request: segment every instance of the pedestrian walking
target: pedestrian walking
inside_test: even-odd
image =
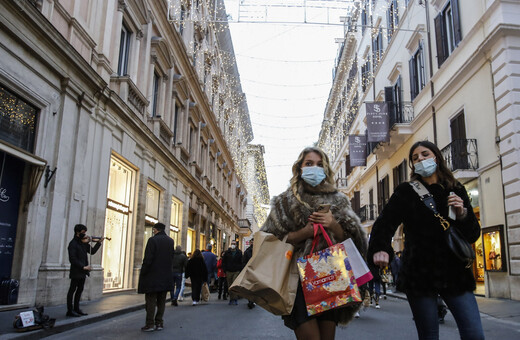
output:
[[[253,237],[250,241],[248,248],[244,251],[243,256],[242,262],[242,267],[246,267],[244,266],[248,263],[252,256],[253,252],[253,245],[254,241]],[[248,308],[250,309],[254,308],[256,304],[252,301],[248,300]]]
[[[393,282],[394,288],[397,292],[398,291],[396,282],[397,282],[401,265],[401,259],[400,261],[401,252],[396,252],[391,262],[390,263],[390,268],[393,279]]]
[[[225,253],[223,250],[217,262],[217,266],[218,288],[218,299],[222,299],[227,300],[228,292],[228,286],[225,272],[222,265],[223,257]]]
[[[70,270],[69,277],[71,281],[67,296],[67,311],[66,316],[77,317],[88,315],[80,309],[80,301],[87,276],[90,276],[90,271],[93,269],[89,263],[88,254],[94,255],[101,246],[104,239],[104,237],[98,238],[94,248],[90,244],[91,238],[86,234],[87,230],[86,226],[82,224],[76,224],[74,228],[74,236],[68,246],[68,253],[70,265]]]
[[[473,243],[480,237],[480,226],[471,206],[466,190],[453,176],[437,146],[429,141],[418,141],[409,150],[409,161],[414,188],[410,183],[403,183],[396,187],[393,194],[375,222],[371,234],[369,247],[368,260],[379,266],[387,266],[393,257],[392,238],[400,224],[404,224],[405,242],[402,257],[402,263],[397,282],[398,289],[406,294],[414,317],[419,339],[439,339],[439,321],[436,296],[440,295],[447,305],[456,320],[461,338],[477,340],[484,338],[478,306],[473,292],[476,286],[472,270],[456,256],[447,243],[444,228],[447,224],[452,228],[457,228],[468,242]],[[429,192],[429,196],[420,197],[416,188],[422,186]],[[426,198],[432,205],[426,206]],[[437,213],[432,212],[432,207],[437,209]]]
[[[369,291],[370,295],[370,305],[373,305],[375,302],[375,308],[380,310],[380,306],[379,302],[381,294],[381,279],[379,269],[379,267],[373,266],[374,265],[370,266],[369,267],[373,277],[373,279],[369,281],[368,286]]]
[[[173,284],[170,292],[171,300],[171,304],[174,306],[178,306],[178,302],[179,295],[181,291],[183,277],[186,267],[188,261],[187,257],[182,250],[181,246],[178,244],[174,253],[172,265]]]
[[[202,256],[203,256],[206,267],[208,273],[206,283],[207,281],[208,287],[208,288],[211,287],[211,279],[214,278],[214,274],[216,270],[217,261],[217,257],[212,251],[212,246],[209,242],[206,246],[206,250],[202,252]]]
[[[225,253],[223,257],[223,268],[226,274],[227,283],[230,288],[237,277],[242,269],[242,251],[237,248],[237,244],[235,240],[232,240],[230,247]],[[238,295],[232,292],[229,292],[230,298],[229,305],[238,305]]]
[[[334,244],[351,237],[361,254],[366,254],[366,238],[360,226],[360,221],[353,210],[347,197],[342,193],[338,191],[335,185],[334,174],[330,166],[328,157],[321,149],[314,147],[308,147],[302,151],[292,168],[293,176],[290,181],[290,187],[284,192],[272,200],[272,207],[269,215],[261,230],[275,235],[281,239],[287,234],[287,242],[294,245],[294,256],[299,257],[310,254],[314,237],[314,223],[322,224]],[[334,339],[337,324],[346,325],[360,308],[359,304],[346,306],[324,312],[318,315],[308,316],[302,288],[299,281],[293,309],[291,314],[283,317],[285,325],[294,331],[297,339]],[[315,250],[319,250],[329,247],[322,237]],[[323,204],[331,204],[328,212],[318,212],[317,208]]]
[[[201,296],[201,291],[203,282],[206,282],[208,275],[207,269],[201,251],[198,249],[196,249],[187,263],[186,270],[185,274],[186,278],[190,278],[191,282],[192,296],[192,306],[199,304]]]
[[[173,282],[172,266],[174,253],[174,241],[165,232],[165,225],[162,223],[156,223],[152,229],[153,236],[148,239],[146,246],[138,284],[138,293],[145,294],[146,322],[145,326],[140,329],[145,332],[160,331],[164,329],[164,323],[163,318],[167,293],[171,289]]]

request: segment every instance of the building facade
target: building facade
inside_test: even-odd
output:
[[[166,224],[174,241],[189,253],[212,242],[215,253],[227,248],[231,239],[241,240],[245,233],[240,221],[246,220],[248,155],[247,145],[253,138],[246,102],[241,87],[222,1],[140,0],[99,1],[89,0],[45,0],[23,1],[8,0],[0,2],[0,161],[2,165],[0,197],[0,246],[1,276],[18,279],[20,283],[18,303],[48,305],[64,303],[68,287],[68,243],[73,237],[73,226],[79,222],[88,226],[88,235],[107,236],[100,251],[91,257],[93,269],[83,295],[86,300],[96,298],[105,293],[136,289],[145,245],[154,223],[160,221]]]
[[[477,257],[473,270],[478,286],[476,294],[520,300],[520,203],[520,167],[517,160],[520,156],[520,132],[518,103],[520,83],[518,74],[520,39],[520,5],[519,1],[497,0],[474,1],[470,0],[369,0],[358,2],[345,17],[345,38],[339,50],[334,71],[334,80],[318,144],[326,150],[334,161],[338,182],[350,198],[368,233],[374,221],[397,185],[409,179],[408,151],[413,143],[420,140],[430,140],[438,145],[455,176],[466,188],[482,227],[482,237],[474,244]],[[368,133],[367,104],[375,103],[387,105],[389,140],[380,142],[366,142],[365,150],[361,147]],[[404,235],[399,227],[393,240],[395,251],[402,248]],[[352,150],[364,151],[363,163]]]

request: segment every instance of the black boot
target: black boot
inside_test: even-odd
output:
[[[73,317],[80,317],[81,315],[76,312],[72,310],[68,310],[66,314],[66,316]]]

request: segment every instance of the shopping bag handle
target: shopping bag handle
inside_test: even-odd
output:
[[[311,255],[313,252],[316,245],[317,247],[318,241],[319,243],[318,229],[321,229],[322,234],[326,241],[329,247],[333,245],[331,240],[329,236],[325,230],[322,224],[313,223],[314,232],[314,236],[312,245],[311,250]]]

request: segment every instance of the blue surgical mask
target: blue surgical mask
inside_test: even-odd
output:
[[[303,167],[302,170],[302,174],[301,176],[304,181],[310,185],[314,187],[320,184],[326,177],[326,175],[323,168],[318,166],[313,166],[311,167]]]
[[[437,168],[437,163],[435,162],[435,158],[429,158],[414,164],[415,173],[423,177],[428,177],[432,176],[435,172]]]

